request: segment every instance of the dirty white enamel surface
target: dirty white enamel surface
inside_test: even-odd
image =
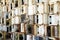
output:
[[[33,14],[36,14],[37,10],[36,5],[33,5]]]
[[[39,25],[39,35],[43,36],[44,34],[44,29],[45,31],[44,26],[45,25],[41,25],[40,27]]]
[[[58,30],[56,26],[55,27],[55,37],[58,37],[58,31],[57,33]]]
[[[24,23],[21,23],[21,32],[24,32]]]
[[[53,14],[51,11],[49,14]]]
[[[25,6],[23,7],[24,13],[27,13],[27,6]]]
[[[35,40],[35,35],[33,35],[33,40]]]
[[[28,0],[28,4],[31,5],[32,5],[32,0]]]
[[[3,25],[3,29],[1,30],[6,31],[7,31],[7,29],[6,25]]]
[[[33,22],[33,16],[29,16],[29,21],[30,19],[29,23],[32,24]]]
[[[12,9],[16,8],[15,7],[14,3],[12,3]]]
[[[33,6],[29,6],[28,9],[28,15],[33,15]]]
[[[43,2],[43,0],[39,0],[39,3]],[[35,1],[38,2],[38,0]]]
[[[55,0],[50,0],[50,2],[55,2]]]
[[[38,24],[42,24],[43,22],[43,15],[42,14],[38,14]]]
[[[37,15],[34,16],[35,23],[37,23]]]
[[[48,15],[47,14],[43,14],[43,21],[44,19],[43,23],[46,24],[47,24],[48,20]]]
[[[37,35],[39,34],[39,25],[36,29],[36,30],[38,34]]]
[[[12,3],[12,0],[8,0],[8,3]]]
[[[32,5],[28,7],[28,15],[31,15],[36,14],[37,11],[35,10],[37,10],[36,5]],[[26,10],[25,9],[25,11],[26,11]]]
[[[43,13],[43,10],[44,8],[42,3],[40,3],[37,9],[39,12],[39,13]]]
[[[0,5],[0,18],[2,15],[2,7]]]
[[[58,22],[56,17],[58,16],[52,16],[52,25],[57,25],[58,23],[56,22]]]
[[[12,10],[12,16],[14,16],[14,10]]]
[[[19,24],[19,17],[17,15],[14,20],[15,24]]]
[[[5,0],[2,0],[3,4],[4,6],[5,4]]]
[[[60,1],[60,0],[54,0],[56,3],[56,1]]]
[[[14,24],[14,18],[11,19],[12,24]]]
[[[8,8],[9,6],[8,11],[11,11],[11,4],[9,4]]]
[[[4,18],[4,24],[6,24],[6,18]]]
[[[24,4],[28,4],[28,0],[24,0]]]
[[[19,15],[19,11],[18,8],[15,8],[15,15]]]
[[[3,12],[6,12],[7,10],[6,6],[3,6]]]
[[[0,25],[0,30],[4,29],[3,28],[1,24]]]
[[[41,1],[47,3],[49,0],[43,0]]]
[[[15,25],[13,26],[12,27],[12,32],[15,32],[17,30],[17,26]]]
[[[27,35],[27,40],[32,40],[32,36],[31,35]]]
[[[21,13],[21,8],[18,8],[18,15],[21,15],[22,11]]]
[[[47,8],[49,8],[48,3],[44,3],[44,13],[47,13],[45,14],[49,13],[49,9]],[[46,0],[44,0],[44,1],[45,1]]]
[[[54,5],[54,13],[57,13],[58,11],[58,4],[56,2]]]
[[[60,13],[59,16],[58,20],[59,18],[59,26],[60,24]]]

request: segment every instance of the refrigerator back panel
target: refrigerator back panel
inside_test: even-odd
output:
[[[49,18],[50,19],[49,22],[50,20],[49,25],[57,25],[58,23],[58,16],[54,15],[50,15]]]

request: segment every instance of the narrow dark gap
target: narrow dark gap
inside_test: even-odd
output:
[[[47,36],[51,37],[51,26],[48,26],[47,29]]]
[[[11,10],[12,8],[12,3],[11,5]]]
[[[18,1],[16,1],[15,6],[16,7],[18,7]]]
[[[23,40],[23,35],[19,35],[19,40]]]
[[[22,5],[24,5],[24,0],[22,0]]]

